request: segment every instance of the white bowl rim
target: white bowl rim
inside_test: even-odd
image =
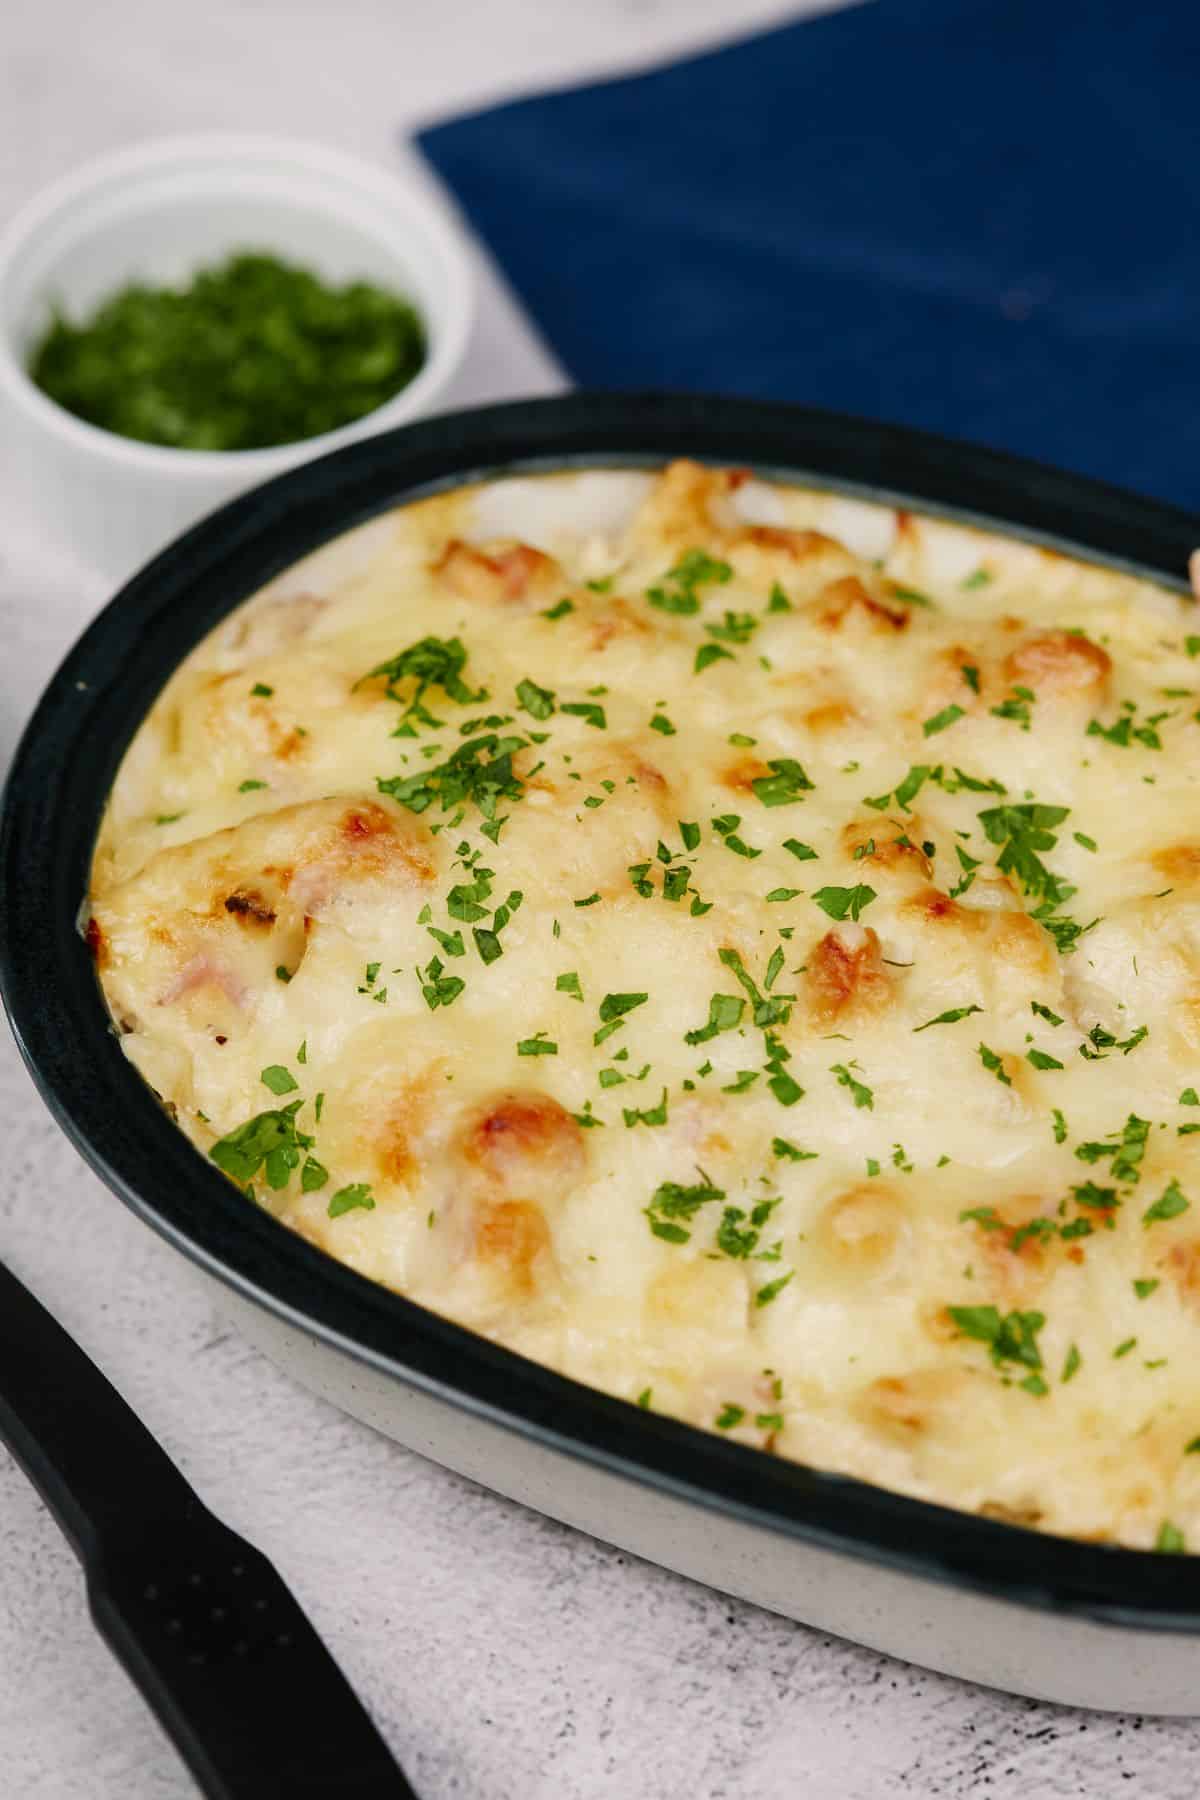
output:
[[[382,405],[332,431],[278,445],[238,451],[210,451],[151,444],[100,428],[69,412],[39,389],[15,354],[6,333],[0,331],[0,385],[39,424],[90,455],[106,457],[146,473],[207,480],[220,476],[260,480],[302,458],[319,456],[369,432],[404,422],[427,400],[443,390],[462,360],[474,314],[474,291],[467,251],[434,202],[381,166],[340,149],[282,134],[214,131],[156,136],[90,159],[35,193],[0,234],[0,287],[23,246],[59,211],[96,189],[170,166],[233,163],[275,157],[346,179],[418,225],[447,271],[447,294],[436,320],[427,320],[427,359],[413,379]]]

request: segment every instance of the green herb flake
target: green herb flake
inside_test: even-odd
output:
[[[297,1090],[299,1084],[285,1066],[279,1065],[270,1065],[260,1072],[260,1081],[275,1095],[280,1096]]]
[[[365,1183],[356,1183],[342,1187],[333,1194],[328,1202],[327,1213],[329,1218],[335,1219],[352,1210],[359,1209],[369,1211],[375,1209],[375,1201],[369,1185]]]
[[[622,1108],[626,1128],[632,1128],[639,1123],[651,1127],[663,1126],[667,1123],[668,1115],[667,1088],[663,1086],[659,1103],[652,1108],[642,1109]]]
[[[558,1044],[547,1040],[547,1033],[543,1030],[536,1033],[533,1037],[518,1041],[516,1047],[518,1056],[533,1056],[558,1055]]]
[[[1062,1385],[1068,1383],[1078,1371],[1082,1363],[1082,1358],[1076,1344],[1072,1343],[1069,1347],[1065,1358],[1060,1378]]]
[[[757,1289],[754,1298],[755,1308],[761,1308],[769,1304],[783,1291],[793,1278],[794,1271],[790,1270],[786,1274]]]
[[[852,1096],[855,1107],[873,1110],[873,1089],[856,1079],[850,1068],[843,1064],[831,1065],[830,1072],[834,1074],[839,1084],[846,1088]]]
[[[1172,1554],[1186,1554],[1186,1543],[1183,1531],[1168,1520],[1162,1520],[1153,1548],[1157,1553]]]
[[[57,312],[28,359],[30,377],[55,403],[91,424],[129,439],[188,450],[241,451],[300,442],[342,427],[372,412],[408,384],[426,361],[426,333],[417,310],[401,295],[361,279],[334,286],[310,270],[263,252],[240,252],[192,273],[178,286],[136,282],[110,293],[77,322]]]
[[[825,886],[813,892],[810,897],[831,918],[842,922],[848,915],[852,921],[857,922],[862,912],[876,897],[876,892],[869,885],[860,883],[851,888],[831,886]]]
[[[646,590],[646,596],[651,605],[666,612],[686,616],[694,615],[699,611],[701,602],[697,591],[700,587],[728,583],[733,573],[731,565],[712,557],[698,547],[684,552],[660,584]]]
[[[677,727],[661,712],[656,712],[649,722],[649,728],[664,736],[675,735]]]
[[[685,1044],[694,1045],[709,1041],[722,1032],[734,1029],[740,1024],[746,1003],[741,997],[715,993],[710,999],[708,1018],[705,1025],[685,1034]]]
[[[539,721],[549,718],[555,711],[555,696],[552,690],[544,689],[527,677],[517,684],[515,691],[520,709]]]
[[[699,674],[716,662],[723,659],[732,660],[732,652],[715,643],[703,644],[697,651],[694,660],[694,673]]]
[[[565,596],[552,606],[541,613],[542,617],[551,621],[555,621],[572,613],[575,609],[573,601]]]
[[[950,1009],[927,1021],[923,1024],[913,1029],[914,1034],[924,1031],[934,1026],[955,1023],[972,1015],[984,1011],[978,1004],[971,1004],[966,1006]]]
[[[578,1001],[582,1002],[584,998],[579,976],[576,972],[567,972],[557,976],[555,984],[556,991],[566,993]]]
[[[1063,1070],[1065,1066],[1062,1062],[1048,1053],[1036,1048],[1032,1048],[1026,1052],[1026,1059],[1035,1069],[1044,1071],[1053,1070]]]
[[[1144,1212],[1142,1222],[1147,1227],[1155,1223],[1168,1221],[1181,1215],[1190,1209],[1190,1203],[1183,1193],[1177,1180],[1172,1178],[1161,1196]]]
[[[963,708],[953,703],[948,705],[936,714],[925,720],[922,727],[923,735],[927,738],[942,732],[965,715]]]
[[[274,688],[260,681],[255,683],[250,690],[251,697],[272,697],[274,693]]]
[[[269,785],[265,781],[254,779],[246,779],[239,784],[237,792],[242,793],[247,793],[253,791],[266,789]]]
[[[777,1136],[772,1139],[772,1153],[776,1158],[796,1162],[817,1159],[818,1153],[804,1150],[785,1138]]]
[[[1161,1282],[1157,1279],[1134,1279],[1132,1284],[1135,1295],[1140,1300],[1147,1299],[1159,1286]]]
[[[770,776],[755,778],[751,785],[756,796],[765,806],[774,807],[793,803],[799,800],[805,792],[813,790],[813,785],[800,763],[791,758],[768,759],[768,767],[772,772]]]
[[[1041,1372],[1042,1360],[1036,1337],[1045,1324],[1045,1315],[1035,1311],[1011,1311],[1003,1317],[994,1305],[966,1306],[947,1306],[947,1313],[962,1335],[987,1344],[993,1363],[999,1368],[1010,1362],[1037,1372]],[[1042,1393],[1045,1388],[1035,1387],[1027,1391]]]
[[[985,1069],[991,1073],[1004,1085],[1012,1087],[1011,1079],[1005,1071],[1001,1056],[981,1042],[978,1046],[977,1052]]]

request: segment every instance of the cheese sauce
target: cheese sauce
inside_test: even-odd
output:
[[[1001,536],[682,462],[655,476],[601,471],[496,482],[399,509],[325,547],[234,612],[177,670],[125,756],[94,857],[89,936],[123,1049],[202,1153],[289,1227],[362,1273],[578,1379],[782,1456],[1053,1532],[1175,1550],[1200,1543],[1200,1100],[1200,635],[1185,596]]]

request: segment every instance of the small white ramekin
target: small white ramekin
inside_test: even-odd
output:
[[[236,493],[335,447],[435,410],[462,360],[473,316],[473,279],[467,254],[437,205],[373,166],[320,146],[269,136],[206,134],[154,140],[90,163],[34,198],[0,238],[0,418],[7,471],[43,528],[111,579],[124,577],[177,533]],[[144,444],[101,430],[73,416],[38,390],[26,372],[27,358],[57,305],[75,319],[131,280],[177,284],[197,268],[245,248],[262,249],[312,268],[327,280],[368,279],[409,296],[423,316],[428,342],[426,363],[414,380],[387,403],[346,427],[295,444],[241,452],[186,451]]]

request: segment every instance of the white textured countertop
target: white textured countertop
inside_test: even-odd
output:
[[[91,1177],[44,1112],[6,1036],[0,1042],[0,1253],[100,1362],[213,1508],[276,1561],[402,1759],[423,1800],[675,1800],[891,1800],[891,1796],[1193,1800],[1200,1770],[1200,1726],[1069,1713],[972,1689],[817,1635],[613,1552],[423,1462],[311,1398],[216,1321],[178,1260]],[[406,124],[519,89],[648,60],[799,7],[748,0],[444,0],[420,9],[410,0],[214,0],[184,7],[179,0],[16,0],[0,10],[0,223],[38,186],[95,153],[165,131],[242,127],[308,135],[423,175],[397,141]],[[195,1791],[167,1742],[89,1624],[77,1565],[30,1489],[0,1450],[0,1795],[5,1800],[183,1800]],[[39,541],[0,491],[0,766],[6,761],[22,717],[62,651],[104,597],[102,584],[60,544]],[[455,397],[459,402],[553,389],[558,374],[489,279],[475,346]]]

